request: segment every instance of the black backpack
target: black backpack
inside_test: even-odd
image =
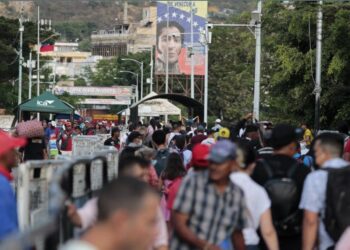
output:
[[[298,207],[300,200],[300,196],[298,188],[296,182],[292,179],[298,167],[298,163],[296,163],[291,167],[286,176],[278,175],[273,172],[271,168],[266,161],[263,159],[260,161],[268,175],[268,179],[264,186],[268,194],[271,201],[271,207],[273,222],[277,232],[279,236],[293,236],[301,234],[302,218],[302,211]]]
[[[346,166],[348,167],[337,169],[323,169],[328,171],[328,178],[326,196],[326,206],[325,215],[323,221],[325,225],[327,232],[335,242],[337,242],[346,229],[350,226],[350,166]]]
[[[161,174],[165,168],[167,163],[167,159],[169,155],[170,154],[168,149],[163,149],[165,150],[159,150],[156,155],[156,162],[155,166],[154,166],[158,176],[159,178]]]

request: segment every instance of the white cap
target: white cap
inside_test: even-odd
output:
[[[217,119],[216,118],[215,123],[221,123],[221,119]]]

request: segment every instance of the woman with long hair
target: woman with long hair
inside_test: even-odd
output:
[[[160,186],[163,193],[161,202],[161,206],[166,220],[169,228],[170,224],[169,225],[171,215],[170,213],[175,199],[183,178],[187,174],[181,157],[178,153],[172,153],[168,156],[166,168],[164,170],[161,174],[160,179]]]

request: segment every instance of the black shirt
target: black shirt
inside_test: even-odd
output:
[[[43,160],[44,158],[44,151],[46,148],[46,146],[44,138],[32,138],[27,140],[28,143],[27,144],[24,148],[23,150],[24,154],[24,161],[31,160]]]
[[[107,139],[104,143],[105,146],[113,146],[119,149],[120,147],[120,143],[119,139],[114,140],[112,136],[111,138]]]
[[[296,183],[298,188],[299,193],[301,194],[303,187],[304,181],[306,177],[310,172],[310,169],[304,165],[299,163],[294,159],[290,157],[283,155],[274,155],[264,155],[264,160],[270,167],[273,173],[277,177],[287,177],[289,171],[291,167],[298,163],[298,166],[292,178]],[[252,176],[253,180],[259,184],[263,186],[269,179],[268,174],[265,169],[262,163],[258,161],[255,169]]]

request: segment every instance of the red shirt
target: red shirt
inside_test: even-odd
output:
[[[350,140],[348,140],[345,146],[344,153],[350,153]]]
[[[172,182],[168,188],[168,194],[167,192],[168,197],[167,202],[167,208],[171,210],[173,207],[174,201],[175,203],[176,196],[181,185],[183,177],[179,177]]]

